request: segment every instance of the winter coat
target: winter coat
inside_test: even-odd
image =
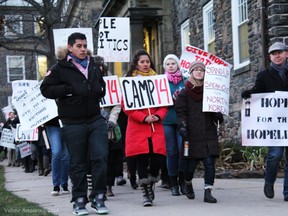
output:
[[[128,121],[127,125],[125,143],[125,152],[127,157],[142,154],[149,154],[149,149],[148,138],[152,138],[153,153],[159,154],[166,155],[166,150],[164,130],[162,122],[167,112],[167,107],[150,108],[151,115],[156,115],[160,117],[160,121],[154,122],[153,121],[154,131],[153,133],[151,124],[144,123],[145,117],[149,115],[148,109],[132,110],[125,110],[124,103],[122,100],[122,109],[128,117]]]
[[[285,84],[277,71],[270,66],[268,68],[262,71],[257,74],[255,84],[253,88],[251,89],[251,93],[261,93],[279,91],[288,91],[288,82]]]
[[[63,123],[72,124],[78,124],[95,120],[102,117],[100,111],[99,101],[105,96],[105,81],[104,81],[100,70],[94,62],[93,58],[90,58],[90,62],[88,68],[88,80],[72,62],[67,61],[67,56],[62,60],[58,61],[47,73],[40,87],[41,92],[45,98],[56,99],[58,107],[58,114]]]
[[[189,93],[190,89],[185,84],[185,88],[182,89],[178,95],[176,101],[175,109],[177,114],[178,128],[186,126],[188,132],[189,150],[189,158],[200,159],[204,159],[209,156],[213,156],[217,157],[220,153],[220,147],[218,142],[217,131],[217,127],[215,123],[215,113],[209,112],[202,112],[203,102],[202,98],[203,96],[203,92],[200,93],[200,97],[196,99]]]

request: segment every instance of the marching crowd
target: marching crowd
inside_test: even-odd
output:
[[[101,56],[92,57],[87,50],[86,36],[81,33],[73,33],[68,38],[67,48],[60,49],[57,63],[49,69],[40,87],[43,96],[55,100],[58,107],[58,117],[47,122],[39,129],[39,141],[30,143],[32,154],[21,159],[16,145],[16,150],[8,149],[7,154],[9,162],[7,166],[23,166],[25,172],[34,172],[36,164],[39,175],[48,176],[51,171],[53,188],[50,195],[55,196],[62,194],[72,194],[73,210],[74,215],[87,215],[86,203],[91,202],[91,207],[99,214],[106,214],[110,211],[105,204],[107,197],[114,196],[113,189],[114,184],[121,185],[127,184],[123,174],[123,161],[127,164],[128,178],[133,189],[141,188],[143,200],[143,207],[152,206],[155,198],[155,184],[162,179],[162,187],[169,188],[173,197],[183,194],[189,199],[195,199],[195,194],[193,188],[193,176],[199,162],[202,162],[204,167],[203,200],[208,203],[216,203],[217,199],[212,194],[215,176],[215,162],[220,153],[220,147],[218,141],[218,126],[224,121],[222,113],[202,112],[204,79],[206,66],[200,61],[195,61],[190,64],[189,77],[184,77],[180,70],[179,58],[173,54],[166,55],[163,62],[164,73],[167,77],[174,105],[167,107],[157,107],[133,110],[126,109],[124,104],[101,108],[99,104],[107,91],[103,77],[111,75],[105,62]],[[126,77],[151,76],[157,76],[151,56],[144,50],[140,49],[136,51],[131,61]],[[269,199],[274,197],[273,185],[276,177],[270,175],[265,178],[264,192]],[[263,77],[258,77],[255,87],[251,91],[242,93],[243,98],[250,97],[251,93],[267,90],[264,83],[258,84]],[[3,128],[14,127],[20,121],[15,112],[11,112],[8,119]],[[273,64],[271,70],[287,71],[286,56],[282,61]],[[282,152],[274,149],[266,160],[271,161],[276,166]],[[280,55],[286,52],[287,48],[278,44],[273,50],[269,50],[270,55]],[[287,179],[288,166],[285,167],[284,200],[288,202]],[[48,138],[50,149],[46,147],[45,133]],[[69,177],[72,183],[70,192],[68,183]],[[288,90],[286,85],[283,89]]]

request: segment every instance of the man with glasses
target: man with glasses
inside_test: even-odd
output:
[[[269,48],[269,55],[271,62],[270,66],[266,69],[257,74],[256,81],[254,87],[251,89],[243,91],[241,95],[243,99],[244,98],[249,98],[252,93],[260,93],[280,91],[288,91],[288,84],[287,79],[288,67],[287,56],[288,58],[287,46],[280,42],[274,42]],[[285,150],[286,163],[285,167],[284,182],[284,190],[283,188],[284,201],[288,201],[288,147],[272,146],[274,147],[270,147],[266,159],[265,182],[264,189],[264,193],[266,197],[272,199],[274,196],[274,183],[276,180],[279,164],[279,163],[283,156],[284,150]]]

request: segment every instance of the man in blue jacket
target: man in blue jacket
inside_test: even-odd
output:
[[[68,38],[68,42],[67,46],[68,52],[64,59],[58,61],[47,73],[41,85],[41,92],[45,97],[56,100],[58,107],[62,138],[68,149],[70,156],[70,175],[72,182],[72,191],[73,213],[77,215],[87,215],[86,203],[88,202],[87,193],[87,179],[86,177],[88,164],[90,162],[92,178],[92,191],[88,198],[92,201],[91,208],[99,214],[107,214],[108,210],[104,202],[104,195],[106,191],[106,176],[108,148],[108,134],[105,121],[100,112],[99,102],[105,95],[105,84],[100,70],[94,62],[93,58],[87,55],[87,43],[86,36],[81,33],[73,33]],[[87,158],[91,159],[88,162]]]

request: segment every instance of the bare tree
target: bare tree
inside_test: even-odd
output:
[[[71,1],[61,0],[17,0],[22,3],[20,6],[9,7],[8,0],[0,0],[0,47],[4,48],[8,50],[20,51],[36,53],[47,57],[48,67],[55,62],[55,55],[53,33],[54,28],[71,27],[66,25],[71,19],[76,20],[80,18],[78,6],[81,0],[69,0]],[[68,1],[69,5],[66,5]]]

